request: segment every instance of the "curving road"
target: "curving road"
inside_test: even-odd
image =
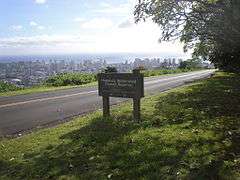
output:
[[[85,88],[78,88],[63,90],[56,91],[44,93],[40,93],[28,95],[24,95],[9,97],[0,97],[0,137],[3,136],[12,135],[20,133],[36,128],[43,127],[49,125],[56,124],[71,118],[72,117],[79,115],[98,109],[102,108],[102,104],[101,97],[98,96],[97,87],[87,87]],[[187,82],[208,77],[215,71],[213,70],[205,70],[203,71],[199,71],[187,73],[183,73],[175,75],[154,77],[145,79],[145,95],[152,94],[159,92],[165,91],[169,89],[183,85]],[[115,104],[120,102],[125,101],[125,99],[115,98],[111,98],[111,104]]]

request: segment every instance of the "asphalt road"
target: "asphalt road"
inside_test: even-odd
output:
[[[10,97],[0,97],[0,137],[11,135],[14,135],[37,128],[39,128],[63,122],[75,116],[79,115],[102,108],[102,104],[101,97],[98,96],[97,87],[87,87],[85,88],[77,88],[50,92],[16,96]],[[214,70],[203,70],[205,71],[200,71],[167,76],[163,76],[150,78],[145,78],[145,95],[153,94],[158,92],[162,92],[175,87],[181,86],[187,82],[208,77],[208,76],[214,72]],[[123,101],[127,99],[111,98],[111,104],[115,104]]]

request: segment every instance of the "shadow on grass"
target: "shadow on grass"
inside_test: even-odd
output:
[[[196,161],[198,165],[189,177],[195,177],[206,179],[224,179],[223,177],[231,179],[232,175],[237,171],[239,177],[240,161],[240,84],[240,75],[234,74],[230,74],[227,76],[216,76],[210,80],[190,87],[187,92],[171,93],[164,97],[161,97],[156,105],[154,114],[156,115],[152,123],[158,126],[171,125],[185,125],[184,128],[190,129],[197,134],[201,133],[206,134],[210,131],[213,135],[212,138],[210,134],[207,138],[215,141],[198,141],[197,144],[191,146],[191,147],[195,146],[203,151],[202,147],[207,146],[208,148],[208,154],[204,154],[203,156],[196,159],[196,155],[189,158],[189,165],[192,161]],[[211,159],[204,160],[204,158],[209,158]],[[202,153],[199,150],[198,155]]]
[[[62,143],[57,145],[51,145],[39,152],[32,154],[24,154],[22,161],[17,161],[13,163],[4,161],[0,161],[0,176],[9,178],[28,179],[53,179],[57,178],[96,179],[105,179],[109,178],[118,179],[136,179],[140,178],[151,179],[235,179],[239,174],[239,141],[240,95],[239,96],[240,85],[239,87],[240,77],[234,74],[227,76],[218,76],[193,86],[189,87],[187,91],[179,91],[171,93],[165,96],[161,96],[154,101],[148,100],[143,105],[143,122],[139,124],[133,123],[130,117],[125,113],[131,113],[128,108],[126,112],[121,112],[119,116],[109,119],[95,118],[88,124],[81,128],[63,135],[60,138]],[[153,110],[147,110],[154,106]]]
[[[83,127],[77,130],[71,132],[60,137],[62,144],[55,146],[49,146],[45,149],[40,152],[36,152],[36,154],[25,154],[22,162],[18,164],[17,162],[12,163],[0,161],[0,175],[13,178],[25,179],[26,178],[48,178],[59,177],[65,175],[74,175],[84,177],[95,177],[98,173],[98,169],[104,169],[105,162],[102,163],[102,157],[104,152],[104,148],[108,145],[107,144],[117,140],[132,131],[138,126],[131,121],[119,122],[115,119],[104,119],[99,117],[94,119],[90,123]],[[101,171],[101,176],[107,177],[108,174]]]

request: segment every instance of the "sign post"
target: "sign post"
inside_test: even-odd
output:
[[[138,70],[133,70],[133,73],[102,73],[98,74],[98,85],[99,95],[103,97],[103,116],[105,117],[109,117],[110,115],[110,107],[109,98],[111,97],[132,98],[133,98],[133,116],[135,121],[140,121],[140,101],[143,96],[144,98],[144,84],[143,75],[139,73],[141,72]]]
[[[110,100],[109,96],[104,96],[102,97],[103,99],[103,117],[106,118],[110,117]]]
[[[133,117],[135,121],[140,121],[141,117],[140,116],[141,112],[140,114],[140,98],[133,98]]]

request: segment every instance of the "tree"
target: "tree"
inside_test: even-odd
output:
[[[189,49],[193,48],[194,50],[193,56],[200,56],[206,59],[209,59],[216,64],[224,68],[226,67],[224,62],[227,61],[228,67],[238,64],[239,66],[239,61],[237,58],[228,58],[233,55],[236,57],[239,55],[240,37],[240,28],[239,24],[240,18],[240,0],[139,0],[139,2],[136,6],[135,13],[136,22],[150,18],[162,28],[162,34],[159,41],[168,41],[178,39],[185,44],[184,48],[185,52]],[[221,51],[221,56],[226,60],[217,59],[217,54]]]
[[[201,60],[196,58],[192,58],[194,59],[188,59],[190,60],[180,62],[179,68],[182,69],[196,69],[201,67]]]
[[[116,73],[117,71],[116,67],[113,67],[109,66],[104,69],[104,73]]]

